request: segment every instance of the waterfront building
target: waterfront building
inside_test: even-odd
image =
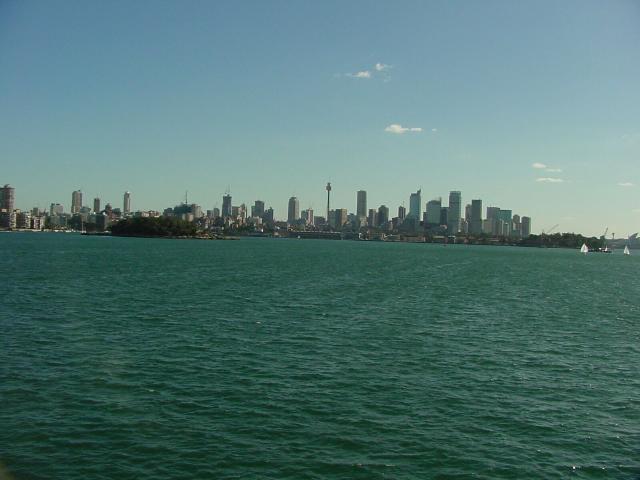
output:
[[[521,219],[521,233],[523,238],[528,238],[531,234],[531,218],[527,216],[523,216]]]
[[[269,207],[264,213],[262,219],[263,217],[263,222],[271,224],[275,223],[274,222],[274,212],[273,208]]]
[[[521,226],[521,219],[519,215],[515,214],[514,213],[512,220],[512,234],[516,236],[521,237],[522,233]]]
[[[64,213],[64,206],[58,203],[51,203],[49,212],[50,216],[54,216],[61,215]]]
[[[378,225],[382,227],[383,226],[384,226],[388,223],[389,219],[389,208],[384,205],[381,205],[378,210],[377,221]]]
[[[79,213],[80,209],[82,206],[82,193],[80,190],[72,191],[71,212],[73,214]]]
[[[367,217],[367,192],[363,190],[357,191],[357,206],[356,213],[358,217]]]
[[[369,209],[368,212],[368,217],[367,222],[368,226],[373,228],[377,226],[377,211],[374,209]]]
[[[299,202],[297,197],[290,197],[288,204],[288,210],[287,223],[295,223],[300,218],[299,209]]]
[[[472,201],[470,210],[470,217],[468,226],[469,230],[469,233],[477,235],[482,233],[483,229],[482,216],[482,199],[476,199]]]
[[[96,197],[93,201],[93,212],[95,213],[99,213],[100,211],[101,202],[100,198]]]
[[[398,207],[398,218],[401,222],[402,221],[405,219],[406,215],[406,208],[402,205]]]
[[[453,234],[458,233],[460,229],[461,211],[462,206],[461,191],[451,191],[449,195],[449,202],[447,218],[447,229],[449,234]]]
[[[16,221],[15,228],[22,229],[31,229],[31,216],[30,212],[16,211]]]
[[[5,210],[12,213],[15,208],[14,204],[15,200],[15,189],[8,184],[5,184],[4,187],[0,187],[0,210]]]
[[[416,219],[420,220],[422,215],[421,214],[421,188],[418,191],[410,195],[410,203],[408,217],[412,219]]]
[[[335,220],[335,224],[336,228],[342,228],[347,222],[348,217],[347,210],[348,209],[335,209],[334,212]]]
[[[465,209],[465,213],[464,220],[468,222],[470,222],[471,216],[471,204],[466,204]]]
[[[256,200],[251,208],[251,216],[253,217],[257,217],[261,218],[264,214],[265,210],[265,205],[264,201],[258,200]]]
[[[123,213],[125,216],[130,214],[131,212],[131,195],[129,191],[124,192],[123,203]]]
[[[311,226],[315,225],[314,220],[314,211],[312,208],[308,208],[305,212],[305,221],[307,225],[311,225]]]
[[[440,218],[439,225],[446,226],[448,225],[448,217],[449,207],[441,207],[440,212]]]
[[[427,202],[426,207],[426,219],[427,227],[430,228],[436,227],[443,224],[441,221],[441,213],[442,207],[441,203],[441,198],[437,198]]]
[[[226,194],[223,196],[222,211],[222,216],[226,218],[232,216],[232,197],[230,194]]]

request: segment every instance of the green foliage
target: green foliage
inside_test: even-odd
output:
[[[550,235],[531,235],[527,238],[520,241],[520,245],[525,246],[553,247],[570,248],[579,248],[584,244],[593,249],[601,248],[603,246],[603,242],[595,237],[584,237],[583,235],[571,233],[557,233]]]
[[[112,235],[119,236],[171,237],[190,236],[195,236],[197,232],[197,228],[193,223],[172,217],[134,217],[121,220],[117,223],[111,226]]]

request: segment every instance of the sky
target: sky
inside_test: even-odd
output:
[[[246,1],[0,0],[0,183],[15,186],[16,208],[47,207],[53,202],[70,207],[72,190],[82,189],[86,206],[96,197],[121,207],[124,190],[132,191],[132,208],[161,210],[187,199],[207,209],[222,205],[222,196],[229,188],[235,205],[262,200],[284,219],[289,196],[298,196],[301,209],[311,207],[320,215],[326,208],[325,182],[332,181],[332,207],[356,211],[356,190],[367,190],[369,209],[385,203],[395,216],[399,205],[409,206],[409,194],[421,187],[423,203],[460,189],[464,205],[474,199],[532,217],[533,232],[550,229],[599,235],[608,227],[618,238],[640,230],[640,1],[402,1]]]

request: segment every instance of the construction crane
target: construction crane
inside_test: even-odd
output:
[[[606,236],[608,232],[609,228],[607,226],[602,236],[601,235],[601,239],[606,239]]]
[[[548,235],[552,233],[555,229],[559,227],[559,224],[556,224],[550,228],[545,232],[545,230],[542,230],[542,235],[548,234],[546,235]]]

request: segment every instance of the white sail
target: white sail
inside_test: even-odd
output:
[[[624,253],[626,255],[630,255],[630,251],[628,247],[629,246],[625,246],[623,254]]]
[[[580,252],[584,254],[588,253],[588,248],[586,244],[583,244],[580,250]]]

